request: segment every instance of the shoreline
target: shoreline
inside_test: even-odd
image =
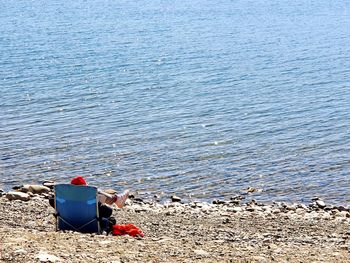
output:
[[[129,200],[123,209],[112,208],[118,224],[133,223],[145,233],[145,238],[135,238],[128,236],[110,236],[70,232],[55,232],[53,208],[49,207],[47,198],[51,193],[30,193],[29,201],[9,200],[9,193],[3,193],[0,199],[0,262],[151,262],[304,262],[348,262],[350,255],[350,211],[348,207],[340,206],[330,206],[321,200],[315,200],[308,206],[296,203],[292,204],[277,202],[268,205],[251,201],[244,203],[239,198],[226,201],[217,201],[213,204],[202,202],[182,203],[177,200],[162,204],[157,202],[135,198]]]

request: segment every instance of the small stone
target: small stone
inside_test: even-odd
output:
[[[247,193],[249,193],[262,192],[263,190],[262,189],[258,189],[253,187],[247,187],[249,188],[245,189]]]
[[[30,192],[34,194],[41,194],[50,192],[50,188],[42,185],[29,185],[28,189],[29,191]]]
[[[254,212],[255,210],[255,208],[250,206],[249,205],[246,209],[246,211],[250,212]]]
[[[15,200],[28,201],[30,200],[30,195],[26,193],[13,191],[11,191],[6,194],[6,198],[11,201],[11,200]]]
[[[55,185],[55,183],[56,182],[47,180],[43,182],[42,185],[51,189],[53,189]]]
[[[268,245],[269,250],[270,249],[273,249],[274,250],[278,248],[279,247],[275,244],[272,243]]]
[[[345,211],[340,211],[334,215],[337,217],[345,218],[349,218],[350,216],[349,212]]]
[[[343,207],[345,206],[339,206],[335,208],[339,211],[344,211],[348,212],[349,210],[350,209]]]
[[[175,195],[172,195],[171,198],[172,202],[181,202],[181,198]]]
[[[226,202],[222,200],[213,200],[213,202],[211,203],[216,204],[225,204]]]
[[[297,208],[295,211],[296,214],[301,215],[305,214],[307,212],[305,210],[301,208]]]
[[[325,202],[321,200],[317,200],[316,203],[317,206],[322,209],[326,207],[326,206]]]
[[[245,199],[245,197],[241,195],[238,195],[230,198],[231,201],[236,200],[241,200]]]
[[[15,255],[25,254],[29,253],[24,249],[19,249],[15,251],[14,252]]]
[[[273,209],[272,208],[272,213],[275,214],[281,213],[281,210],[277,208]]]
[[[225,224],[227,224],[231,222],[229,218],[225,218],[222,223]]]
[[[292,211],[296,211],[297,207],[297,205],[295,204],[291,204],[293,205],[287,205],[286,208],[287,210]]]
[[[210,253],[204,250],[198,249],[200,250],[194,250],[194,252],[197,256],[206,257],[210,256]]]
[[[231,208],[227,211],[231,211],[237,213],[237,212],[241,212],[244,210],[240,207],[234,207],[232,208]]]
[[[235,205],[239,205],[240,204],[240,200],[230,200],[229,204],[230,203]]]
[[[131,199],[134,201],[132,202],[139,203],[144,203],[144,200],[142,198],[139,197]],[[130,198],[130,195],[129,196]]]
[[[49,253],[43,252],[42,251],[35,257],[41,262],[62,262],[62,260],[58,257],[53,255],[47,254]]]
[[[199,202],[196,202],[195,205],[195,207],[202,208],[203,207],[203,203]]]

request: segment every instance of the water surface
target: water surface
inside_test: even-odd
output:
[[[154,1],[81,1],[1,1],[0,22],[0,169],[1,186],[5,188],[21,183],[34,183],[49,179],[64,183],[77,174],[86,176],[89,182],[100,187],[130,188],[146,196],[162,193],[166,196],[175,193],[189,199],[210,200],[214,198],[229,198],[250,186],[265,190],[253,197],[261,201],[278,200],[307,202],[312,196],[320,196],[333,203],[348,203],[350,187],[350,103],[350,3],[346,1],[269,1],[265,0],[177,1],[164,0]]]

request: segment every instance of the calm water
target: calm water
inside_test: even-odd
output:
[[[265,190],[252,196],[260,201],[279,200],[308,202],[312,196],[322,196],[329,202],[349,204],[350,196],[350,2],[337,0],[291,1],[245,0],[191,1],[175,0],[143,1],[139,0],[63,1],[18,0],[8,1],[0,0],[0,187],[7,188],[20,183],[37,183],[49,178],[61,183],[78,174],[86,176],[91,184],[119,189],[130,188],[145,196],[177,194],[190,199],[211,200],[218,197],[226,199],[251,186]]]

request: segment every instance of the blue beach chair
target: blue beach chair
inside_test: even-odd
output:
[[[99,220],[97,197],[97,188],[90,186],[82,186],[67,184],[59,184],[54,186],[55,198],[56,222],[56,230],[71,230],[86,233],[101,233],[101,228]]]

